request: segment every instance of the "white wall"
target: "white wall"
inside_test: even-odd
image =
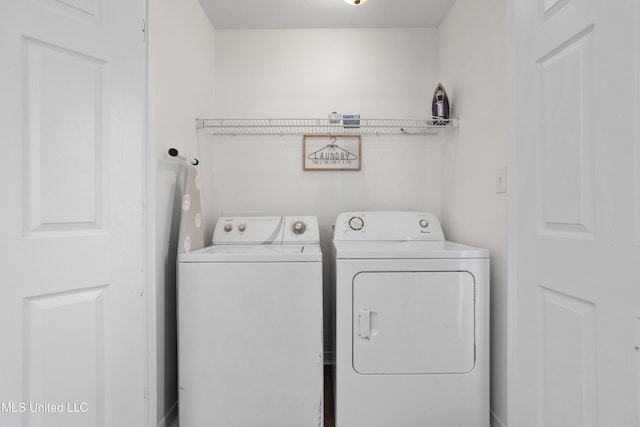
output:
[[[507,162],[506,123],[507,82],[506,5],[504,0],[457,0],[439,29],[439,74],[452,102],[454,115],[461,117],[460,127],[455,133],[449,133],[443,149],[442,166],[442,222],[447,238],[489,248],[491,253],[491,402],[494,424],[507,426],[507,194],[496,194],[496,169],[505,167]]]
[[[225,118],[324,118],[332,111],[372,118],[425,118],[430,111],[431,97],[437,81],[437,31],[433,29],[333,30],[220,30],[216,32],[215,116]],[[302,171],[302,136],[246,137],[212,137],[203,132],[200,139],[204,175],[203,194],[207,234],[209,242],[215,221],[222,214],[252,213],[318,215],[321,227],[321,239],[327,265],[330,254],[331,226],[340,212],[351,210],[426,210],[440,214],[440,185],[441,137],[404,137],[362,136],[362,170],[357,172]],[[329,274],[325,268],[325,305],[331,305]],[[325,322],[325,334],[328,342],[332,325]],[[331,313],[326,311],[326,322],[331,320]]]
[[[151,232],[150,251],[156,258],[149,262],[154,266],[150,275],[155,276],[156,290],[149,295],[150,372],[149,409],[149,425],[165,426],[171,424],[177,414],[177,388],[176,297],[176,259],[182,178],[182,164],[166,155],[171,146],[191,156],[197,156],[197,138],[195,130],[195,117],[211,115],[213,101],[214,37],[215,32],[197,0],[149,0],[148,34],[149,38],[149,146],[156,149],[151,151],[150,167],[152,175],[150,180],[155,201],[150,210],[154,219]]]

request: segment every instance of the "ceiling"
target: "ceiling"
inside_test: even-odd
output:
[[[358,6],[348,4],[343,0],[199,0],[212,23],[215,29],[249,29],[358,28],[408,28],[437,27],[452,5],[456,0],[370,0]]]

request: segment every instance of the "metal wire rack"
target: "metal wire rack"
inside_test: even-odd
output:
[[[442,129],[458,127],[458,119],[444,119],[436,117],[420,120],[396,119],[331,119],[327,118],[323,119],[196,119],[196,128],[205,129],[213,135],[281,135],[304,134],[339,135],[357,134],[361,135],[365,134],[374,135],[437,135]]]

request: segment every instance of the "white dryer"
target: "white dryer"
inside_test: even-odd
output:
[[[179,255],[178,311],[179,383],[179,422],[181,427],[241,427],[252,426],[275,427],[317,427],[323,420],[322,259],[319,243],[319,229],[316,217],[222,217],[217,222],[211,247]]]
[[[433,214],[409,212],[355,212],[341,214],[336,220],[333,245],[333,265],[336,287],[336,336],[335,413],[336,427],[448,427],[489,427],[489,255],[487,250],[445,241],[438,219]]]

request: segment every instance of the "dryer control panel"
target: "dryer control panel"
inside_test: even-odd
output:
[[[441,241],[445,240],[439,220],[434,214],[422,212],[370,211],[368,212],[349,212],[340,214],[337,219],[334,230],[334,240],[356,240],[393,241],[409,241],[422,240]]]
[[[232,244],[257,245],[282,244],[319,243],[319,229],[317,217],[313,216],[235,216],[231,217],[220,217],[215,228],[212,241],[213,245]]]

